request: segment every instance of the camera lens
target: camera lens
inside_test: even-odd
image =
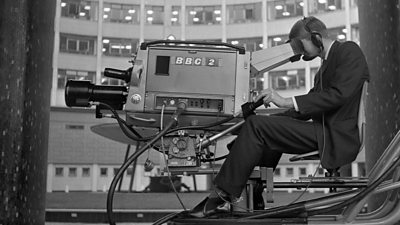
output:
[[[86,80],[82,81],[72,80],[68,80],[66,85],[65,92],[65,101],[67,106],[72,107],[89,107],[91,101],[96,101],[106,103],[112,106],[116,109],[122,109],[126,101],[127,93],[127,87],[125,86],[99,85],[95,85],[90,82]]]

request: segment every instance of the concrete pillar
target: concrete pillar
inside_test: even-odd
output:
[[[56,5],[54,23],[54,43],[53,48],[52,69],[53,69],[52,76],[52,80],[51,101],[51,106],[56,106],[57,102],[57,98],[58,78],[58,60],[60,45],[60,29],[61,9],[61,0],[56,0]]]
[[[227,16],[226,0],[221,0],[221,33],[221,38],[222,42],[227,42],[227,23],[228,23],[226,14]]]
[[[352,164],[351,162],[351,172],[352,172],[351,176],[353,177],[357,177],[361,174],[359,174],[358,164],[357,162],[353,162]]]
[[[45,206],[47,167],[47,159],[50,101],[50,94],[52,82],[52,53],[53,49],[55,5],[56,1],[52,0],[1,0],[0,5],[0,107],[1,111],[0,124],[0,224],[45,224]]]
[[[368,88],[368,95],[366,107],[366,118],[367,122],[366,129],[366,168],[368,173],[394,136],[399,131],[400,125],[400,75],[399,77],[400,53],[399,48],[400,44],[399,7],[399,1],[385,0],[378,1],[372,0],[358,1],[359,8],[360,45],[366,56],[370,71],[371,77],[371,81]],[[375,196],[370,203],[372,205],[378,202],[382,196]]]
[[[180,40],[186,40],[186,4],[185,0],[181,0],[181,8],[180,21],[181,35]]]
[[[97,192],[98,190],[98,178],[100,173],[99,172],[100,168],[99,170],[99,165],[97,164],[93,164],[92,167],[92,172],[91,177],[92,175],[91,186],[91,191],[93,192]]]
[[[98,12],[97,36],[96,64],[96,76],[95,83],[97,84],[101,84],[102,75],[101,77],[102,70],[102,66],[103,46],[103,20],[104,4],[103,0],[99,0],[98,2],[99,6]]]
[[[46,190],[48,193],[52,192],[52,188],[53,178],[55,174],[54,169],[55,171],[55,167],[54,164],[50,163],[49,163],[47,167],[47,179],[46,177],[47,182],[46,186]]]
[[[145,4],[145,0],[140,0],[140,34],[139,41],[140,43],[144,42],[145,37],[144,36],[144,30],[146,21],[147,17],[146,19]]]
[[[262,47],[263,49],[268,48],[268,30],[267,26],[268,22],[267,7],[267,0],[262,0],[261,12],[262,20],[262,36],[263,40],[262,41],[263,47]]]
[[[307,93],[311,88],[312,88],[314,83],[312,77],[311,72],[311,68],[309,60],[304,62],[305,68],[305,89]],[[307,0],[303,0],[303,15],[304,17],[308,17],[309,15],[309,1]]]

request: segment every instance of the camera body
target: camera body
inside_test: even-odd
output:
[[[164,153],[168,155],[168,167],[177,172],[189,172],[198,173],[205,171],[201,164],[204,159],[210,159],[213,155],[207,147],[220,137],[240,127],[243,116],[249,115],[262,103],[251,103],[250,78],[250,74],[265,72],[290,61],[295,61],[299,59],[299,54],[295,52],[296,43],[289,43],[252,53],[246,52],[244,48],[225,43],[161,40],[142,43],[133,61],[133,66],[127,70],[121,70],[106,68],[104,72],[104,76],[120,79],[126,82],[126,86],[113,86],[95,85],[87,81],[77,81],[69,80],[66,85],[65,96],[67,106],[88,107],[95,102],[102,102],[107,104],[116,110],[123,110],[126,114],[126,126],[144,129],[156,133],[176,118],[164,115],[172,115],[182,103],[186,106],[184,112],[179,116],[178,125],[179,129],[167,135],[156,143]],[[126,136],[123,132],[115,134],[115,130],[107,132],[108,134],[103,136],[116,140],[110,136]],[[96,117],[101,118],[103,109],[100,104],[96,106]],[[209,124],[218,124],[214,126],[204,126]],[[196,126],[198,129],[188,129]]]
[[[128,123],[139,126],[158,126],[160,121],[160,113],[163,107],[167,114],[173,112],[176,108],[177,103],[181,101],[185,102],[187,107],[180,121],[180,125],[194,125],[207,123],[219,118],[230,116],[240,112],[240,106],[249,100],[250,96],[249,84],[250,68],[250,54],[243,49],[235,47],[226,46],[219,43],[209,43],[177,42],[143,43],[138,51],[132,71],[128,97],[125,107]]]

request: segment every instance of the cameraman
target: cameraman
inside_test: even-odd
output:
[[[322,59],[322,65],[314,78],[314,86],[308,94],[285,98],[281,96],[274,90],[270,88],[263,90],[256,100],[263,98],[265,107],[271,103],[288,110],[278,116],[271,116],[253,115],[247,118],[222,167],[215,179],[215,187],[211,194],[189,213],[195,217],[204,217],[215,213],[223,206],[226,200],[234,202],[239,198],[254,167],[259,165],[276,168],[282,153],[295,154],[302,154],[319,149],[322,166],[328,169],[338,168],[355,160],[360,146],[357,123],[358,111],[363,84],[369,79],[369,73],[365,57],[358,45],[351,41],[341,42],[330,39],[325,24],[313,16],[303,18],[295,23],[291,29],[289,35],[290,40],[296,39],[301,41],[304,60],[311,60],[318,56]]]

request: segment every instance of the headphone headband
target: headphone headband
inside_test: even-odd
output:
[[[302,21],[304,25],[304,29],[309,33],[311,34],[312,33],[317,33],[319,32],[312,31],[310,27],[308,26],[309,24],[313,19],[313,17],[303,17]]]
[[[303,17],[302,21],[304,25],[304,29],[310,34],[311,38],[311,40],[315,46],[321,49],[321,52],[324,48],[323,44],[320,38],[322,38],[322,36],[319,32],[311,30],[310,26],[309,28],[309,23],[316,19],[315,18],[315,17],[310,16],[312,17]]]

